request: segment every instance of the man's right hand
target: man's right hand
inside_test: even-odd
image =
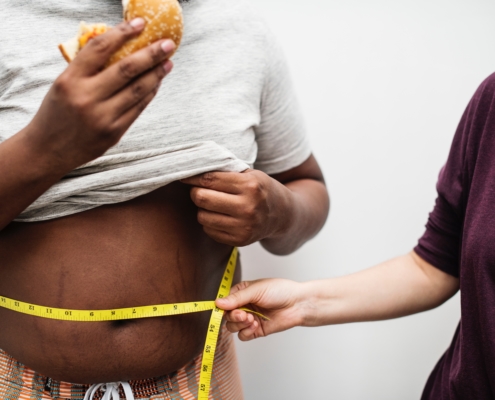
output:
[[[127,23],[123,23],[106,33],[91,40],[53,84],[32,121],[23,129],[0,144],[0,231],[42,194],[73,169],[100,156],[117,142],[155,96],[162,80],[171,71],[173,64],[168,60],[176,45],[170,40],[158,41],[143,49],[106,68],[107,63],[113,53],[129,40],[139,35],[145,24],[141,18]]]
[[[138,35],[144,29],[144,20],[139,18],[127,23],[123,23],[106,33],[91,40],[53,84],[37,113],[28,127],[29,143],[33,150],[48,162],[47,168],[67,172],[102,155],[109,148],[117,143],[123,135],[155,96],[162,80],[172,69],[172,63],[168,58],[175,48],[175,44],[170,40],[159,41],[129,56],[108,68],[104,68],[112,54],[126,42]]]

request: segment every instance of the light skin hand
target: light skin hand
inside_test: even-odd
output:
[[[168,59],[176,45],[170,40],[159,41],[129,56],[108,68],[104,68],[111,55],[127,41],[137,36],[144,29],[144,20],[137,19],[127,23],[123,23],[106,33],[91,40],[53,84],[31,122],[22,130],[0,145],[0,231],[42,194],[71,170],[102,155],[109,148],[117,143],[126,131],[156,95],[162,80],[171,70],[173,65]]]
[[[228,297],[216,300],[217,306],[227,311],[226,316],[228,329],[232,332],[239,332],[240,340],[249,340],[285,330],[297,326],[318,326],[357,322],[384,320],[401,317],[429,310],[442,304],[459,290],[459,279],[449,275],[425,261],[415,253],[415,251],[354,274],[337,278],[300,283],[278,279],[268,279],[251,282],[242,282],[235,286]],[[268,322],[237,308],[248,307],[269,317]]]
[[[240,340],[247,341],[279,332],[301,325],[304,319],[303,314],[307,306],[304,293],[304,284],[282,279],[264,279],[259,281],[241,282],[233,287],[229,296],[225,298],[216,300],[216,305],[225,310],[233,310],[225,314],[227,329],[233,333],[237,332]],[[256,315],[237,309],[241,307],[246,307],[261,313],[271,320],[266,321]]]
[[[269,251],[276,254],[290,254],[319,231],[325,222],[329,208],[329,200],[322,174],[314,157],[310,156],[303,164],[282,174],[270,176],[260,171],[249,169],[242,173],[212,172],[182,180],[182,182],[192,186],[191,191],[191,199],[198,208],[198,221],[209,236],[218,242],[233,246],[246,246],[258,241]]]

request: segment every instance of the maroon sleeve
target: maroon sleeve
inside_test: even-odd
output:
[[[459,277],[460,256],[464,217],[470,188],[471,180],[476,163],[481,137],[483,132],[495,98],[495,74],[485,80],[476,92],[468,106],[460,122],[451,147],[447,162],[440,172],[437,185],[438,194],[434,208],[429,217],[424,235],[420,239],[414,251],[426,261],[441,270],[455,277]]]
[[[451,196],[450,203],[448,198],[450,193],[445,194],[439,190],[434,209],[430,214],[426,226],[426,230],[414,250],[419,256],[432,265],[445,272],[456,277],[459,277],[459,258],[460,236],[462,228],[462,220],[459,214],[459,209],[461,193],[456,197],[455,195]],[[447,166],[445,166],[440,175],[440,180],[442,180]]]

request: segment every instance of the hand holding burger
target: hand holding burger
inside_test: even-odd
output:
[[[81,29],[81,34],[69,44],[60,45],[71,64],[54,82],[33,119],[16,138],[22,148],[29,149],[29,153],[43,161],[48,178],[46,185],[52,184],[73,169],[100,156],[119,141],[122,136],[155,96],[163,78],[172,70],[173,64],[169,59],[175,51],[181,39],[182,29],[182,18],[180,6],[176,0],[127,0],[124,5],[125,21],[114,28],[99,24]]]

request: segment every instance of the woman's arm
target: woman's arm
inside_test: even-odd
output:
[[[315,157],[311,156],[299,166],[281,174],[270,176],[258,170],[248,170],[242,173],[212,172],[183,180],[182,182],[192,185],[191,198],[198,207],[198,220],[203,226],[206,233],[216,241],[233,246],[245,246],[258,241],[270,252],[281,255],[291,253],[319,232],[326,220],[329,210],[329,198],[322,174]]]
[[[459,288],[459,280],[441,271],[425,261],[415,253],[411,252],[360,272],[339,278],[299,283],[278,279],[272,279],[240,283],[234,287],[229,297],[217,300],[217,304],[221,309],[232,310],[227,316],[227,327],[232,332],[239,332],[240,340],[249,340],[285,330],[298,326],[319,326],[354,322],[382,320],[396,318],[428,310],[437,307],[456,293]],[[240,307],[251,307],[269,317],[270,321],[265,321],[256,316],[236,309]]]
[[[71,170],[99,156],[116,143],[154,97],[163,78],[173,67],[167,59],[176,46],[170,41],[160,41],[103,70],[104,66],[111,55],[127,41],[139,34],[144,27],[143,19],[137,19],[128,23],[124,23],[91,41],[53,84],[36,115],[27,127],[0,145],[0,231],[44,192]]]

